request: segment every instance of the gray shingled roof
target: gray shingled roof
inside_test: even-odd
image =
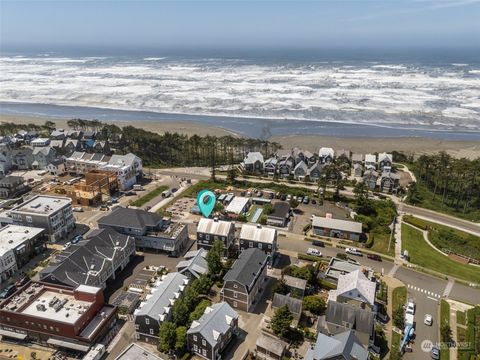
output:
[[[372,311],[361,309],[351,304],[329,301],[328,304],[325,316],[325,321],[331,323],[344,327],[348,323],[348,328],[372,335],[374,326],[374,315]]]
[[[117,226],[140,229],[144,229],[146,227],[155,227],[163,220],[158,214],[139,209],[126,208],[122,207],[116,207],[112,212],[98,220],[98,225],[113,226]]]
[[[284,219],[288,216],[290,209],[290,205],[288,202],[280,201],[273,204],[273,209],[272,213],[267,216],[270,217],[275,217]]]
[[[314,349],[309,349],[305,357],[305,360],[314,360],[331,359],[333,358],[338,359],[342,358],[348,360],[367,360],[369,355],[368,351],[363,346],[351,330],[330,337],[323,334],[318,334]]]
[[[236,311],[231,308],[226,302],[214,304],[206,308],[204,314],[197,320],[193,322],[187,332],[187,334],[191,334],[200,333],[207,342],[213,346],[216,344],[219,336],[225,334],[230,328],[231,324],[234,319],[238,319],[238,315]]]
[[[276,309],[286,305],[292,314],[293,314],[294,318],[298,320],[300,318],[302,309],[302,300],[294,298],[293,297],[277,293],[275,293],[272,302],[272,309]]]
[[[188,270],[196,277],[198,278],[199,276],[208,272],[208,264],[206,260],[207,251],[204,249],[200,249],[198,250],[189,252],[184,256],[185,260],[179,262],[176,267],[177,271],[183,273]]]
[[[224,277],[224,281],[235,281],[246,286],[250,286],[254,279],[257,275],[263,266],[267,261],[268,255],[262,251],[256,248],[250,248],[241,252],[240,256],[235,262],[230,270],[226,274]]]
[[[41,271],[40,276],[41,280],[52,277],[57,281],[68,286],[75,287],[82,284],[87,285],[97,285],[97,279],[101,277],[100,274],[107,271],[107,267],[111,267],[113,263],[117,263],[123,249],[127,246],[129,242],[133,242],[135,238],[119,234],[112,229],[93,230],[87,239],[81,241],[77,244],[72,245],[56,257],[54,261],[48,267]],[[96,276],[91,273],[91,269],[99,273]]]
[[[177,272],[166,274],[160,283],[154,290],[152,294],[140,308],[135,312],[135,316],[147,316],[162,321],[161,316],[166,315],[171,309],[175,300],[184,289],[189,279],[184,275]]]

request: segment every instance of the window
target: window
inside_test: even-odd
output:
[[[252,248],[253,246],[253,242],[249,242],[249,247]]]
[[[140,336],[137,332],[137,334],[135,334],[137,340],[141,339],[140,338]]]
[[[145,324],[148,325],[149,325],[149,320],[147,317],[145,320]]]
[[[28,223],[32,223],[32,221],[33,221],[31,216],[26,216],[26,220]]]
[[[237,298],[238,296],[237,292],[235,291],[233,295],[234,295],[234,298]]]
[[[138,330],[139,330],[139,324],[135,324],[135,329]]]
[[[234,308],[235,307],[237,307],[237,303],[235,300],[233,303]]]
[[[151,328],[150,327],[149,331],[152,336],[154,334],[154,330]]]
[[[202,349],[202,354],[203,356],[207,356],[207,351],[204,349]]]
[[[197,342],[197,336],[195,335],[193,335],[193,341],[196,342]]]
[[[198,352],[198,347],[195,343],[193,347],[193,348],[195,352]]]
[[[262,243],[259,243],[258,246],[259,249],[262,249]]]
[[[238,287],[236,283],[235,285],[234,283],[233,288],[237,289],[237,287]]]
[[[210,235],[208,234],[206,234],[206,240],[210,240]]]

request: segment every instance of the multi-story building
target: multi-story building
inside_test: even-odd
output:
[[[46,282],[58,284],[65,286],[74,287],[81,284],[105,288],[108,281],[115,279],[118,274],[126,267],[135,254],[135,245],[134,238],[116,232],[112,229],[97,229],[89,233],[88,237],[64,250],[44,269],[40,273],[40,280]]]
[[[114,172],[117,177],[118,185],[120,190],[127,190],[132,188],[134,184],[136,184],[138,178],[142,176],[143,172],[142,159],[131,153],[124,155],[118,155],[108,156],[102,153],[74,152],[71,156],[66,159],[66,166],[68,172],[81,175],[93,170],[101,170]]]
[[[41,195],[37,195],[27,200],[21,204],[13,208],[10,212],[14,224],[19,225],[34,227],[44,228],[48,237],[50,242],[56,242],[66,237],[75,227],[75,219],[72,210],[71,199],[64,197],[60,197]]]
[[[276,229],[265,227],[259,224],[254,225],[250,224],[243,224],[240,232],[239,239],[239,247],[241,251],[251,248],[257,248],[265,252],[269,257],[270,264],[272,263],[275,257],[277,249],[277,233]]]
[[[33,150],[32,155],[34,160],[32,164],[32,168],[37,169],[45,169],[49,163],[55,161],[56,157],[56,152],[53,147],[48,146],[44,146],[46,147],[34,147]]]
[[[8,225],[0,229],[0,283],[7,280],[36,254],[41,253],[45,248],[45,238],[44,234],[45,230],[41,228],[28,227],[12,225]]]
[[[167,252],[172,255],[177,256],[182,252],[188,242],[188,229],[186,225],[181,223],[175,223],[162,218],[158,214],[146,211],[145,210],[117,207],[110,213],[97,221],[99,228],[103,229],[109,227],[120,233],[134,237],[135,241],[137,247],[143,249],[153,249]]]
[[[198,223],[197,228],[197,248],[201,248],[206,250],[210,250],[216,240],[223,241],[224,245],[225,252],[225,256],[228,256],[228,254],[234,244],[235,234],[235,226],[233,222],[225,221],[218,220],[218,218],[212,219],[205,218],[201,218]]]
[[[151,293],[147,298],[134,313],[135,319],[135,337],[138,340],[156,345],[159,340],[159,331],[162,322],[171,320],[172,314],[172,307],[176,300],[182,296],[183,292],[189,281],[186,276],[177,272],[173,272],[163,276],[156,284]]]
[[[21,195],[26,192],[28,188],[25,184],[24,178],[20,176],[7,176],[0,180],[0,198],[8,198],[15,197]]]
[[[225,302],[214,304],[206,308],[203,315],[197,320],[193,321],[187,332],[187,344],[189,349],[198,356],[208,360],[215,360],[219,359],[222,352],[227,346],[238,331],[238,313]]]
[[[61,286],[46,284],[38,282],[29,282],[4,302],[0,306],[0,333],[2,337],[38,343],[45,346],[65,348],[76,351],[87,352],[91,346],[104,336],[111,327],[116,317],[116,307],[105,304],[102,289],[94,287],[81,285],[72,290]]]
[[[269,256],[257,248],[250,248],[240,253],[239,257],[224,277],[224,284],[220,294],[221,300],[226,302],[234,308],[247,312],[252,311],[266,278],[268,260]]]

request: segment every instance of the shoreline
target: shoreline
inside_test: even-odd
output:
[[[425,137],[415,137],[411,136],[397,137],[360,137],[317,135],[274,135],[266,139],[277,142],[285,148],[292,148],[296,146],[316,153],[320,147],[331,147],[337,150],[344,149],[361,153],[391,151],[395,150],[411,154],[433,153],[444,151],[455,157],[465,157],[471,159],[480,157],[480,141],[470,140],[448,140]],[[196,134],[200,136],[212,135],[221,136],[246,137],[242,134],[221,127],[181,120],[162,121],[142,120],[127,121],[123,120],[99,120],[105,123],[115,124],[121,127],[129,125],[157,133],[174,132],[191,136]],[[0,114],[0,122],[9,122],[26,124],[30,123],[41,124],[48,120],[54,122],[58,128],[68,128],[67,120],[53,117],[37,117],[21,115],[6,115]]]

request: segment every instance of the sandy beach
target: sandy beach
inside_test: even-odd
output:
[[[300,147],[315,152],[321,147],[331,147],[336,150],[345,149],[360,153],[390,151],[395,150],[411,154],[432,153],[444,150],[453,156],[458,157],[475,158],[480,157],[480,141],[463,141],[443,140],[419,137],[383,138],[368,138],[364,137],[344,138],[325,136],[294,135],[290,136],[275,136],[269,139],[279,143],[285,148]],[[200,136],[210,135],[221,136],[229,135],[234,136],[241,136],[229,130],[218,127],[210,126],[187,121],[163,121],[159,122],[138,120],[132,121],[117,121],[113,120],[104,122],[113,123],[121,127],[131,125],[162,134],[166,132],[176,132],[190,136],[196,134]],[[67,128],[67,119],[33,117],[9,115],[0,115],[0,122],[28,123],[41,124],[48,120],[55,122],[58,128]]]

